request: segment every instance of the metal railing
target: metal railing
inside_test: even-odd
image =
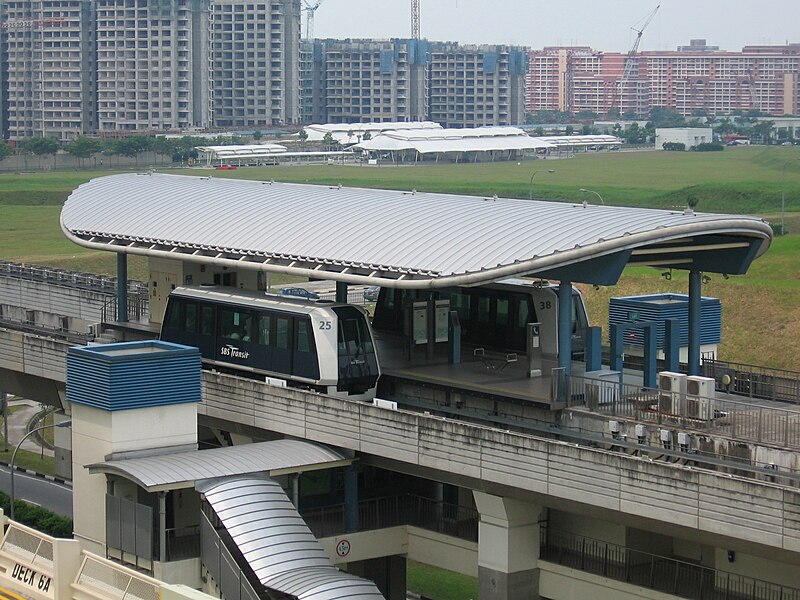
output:
[[[166,530],[166,552],[167,556],[163,559],[168,562],[182,560],[200,556],[200,529],[199,525],[180,528],[172,528]]]
[[[800,372],[739,363],[729,362],[706,358],[702,362],[701,367],[704,375],[715,379],[717,389],[754,398],[760,398],[791,402],[800,404]]]
[[[138,321],[143,317],[149,313],[149,297],[146,291],[142,294],[132,294],[129,292],[127,300],[127,315],[128,321]],[[104,323],[112,323],[118,321],[118,308],[116,296],[110,296],[104,302],[101,313],[101,321]]]
[[[160,591],[160,582],[132,571],[105,559],[96,556],[84,554],[85,559],[73,584],[76,588],[93,591],[92,596],[110,598],[117,600],[159,600],[161,596]]]
[[[611,579],[694,600],[800,600],[800,590],[740,575],[722,571],[670,557],[657,555],[602,541],[542,527],[540,534],[540,560],[555,563]]]
[[[758,405],[742,401],[696,396],[626,384],[613,380],[602,380],[570,375],[567,407],[584,406],[593,411],[613,417],[719,435],[742,441],[800,449],[800,409]]]
[[[108,293],[116,293],[117,278],[113,276],[101,275],[93,273],[81,272],[36,265],[31,265],[4,261],[0,261],[0,276],[51,283],[62,286]],[[136,280],[128,280],[128,294],[143,294],[147,297],[147,283]]]
[[[477,543],[479,514],[475,509],[458,506],[422,497],[409,494],[368,500],[359,503],[359,531],[373,530],[403,525],[410,525]],[[345,533],[344,504],[302,510],[301,515],[317,538],[328,537]]]

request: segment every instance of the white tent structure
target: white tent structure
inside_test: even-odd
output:
[[[323,141],[326,134],[330,133],[334,141],[344,146],[357,143],[363,140],[364,134],[368,132],[372,138],[385,132],[400,130],[412,130],[416,131],[439,130],[443,129],[440,124],[428,121],[420,121],[416,122],[389,122],[325,124],[313,124],[305,127],[304,130],[308,136],[308,141]]]
[[[509,159],[528,153],[546,151],[555,147],[543,138],[534,138],[527,135],[523,130],[513,127],[482,127],[478,128],[426,130],[417,131],[403,130],[385,132],[368,141],[357,144],[353,147],[366,152],[371,156],[390,154],[393,160],[396,156],[406,161],[412,157],[416,161],[422,155],[436,155],[436,161],[444,155],[457,161],[473,159],[477,161],[479,157],[494,159],[498,157]]]
[[[267,162],[274,157],[287,153],[287,147],[277,144],[255,144],[249,145],[204,146],[196,147],[201,161],[205,159],[206,165],[211,166],[215,164],[233,164],[237,165],[248,164],[258,164],[262,162]]]

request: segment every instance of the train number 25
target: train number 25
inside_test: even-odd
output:
[[[331,321],[324,320],[320,320],[322,321],[319,321],[319,329],[324,330],[329,330],[333,327]]]

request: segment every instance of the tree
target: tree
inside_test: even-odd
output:
[[[255,131],[253,134],[253,140],[256,141],[260,141],[263,137],[263,135],[261,131]]]
[[[752,125],[751,129],[753,137],[760,139],[761,143],[766,144],[770,143],[772,136],[772,131],[774,127],[774,121],[759,121]]]
[[[60,147],[60,143],[55,137],[49,136],[42,137],[30,138],[25,140],[20,143],[20,148],[24,153],[36,155],[40,157],[48,155],[55,155]]]
[[[565,134],[568,135],[568,136],[573,134],[574,133],[574,129],[572,125],[567,125],[565,129]]]
[[[326,132],[323,138],[323,143],[324,141],[325,145],[326,150],[331,150],[333,146],[334,142],[333,134],[329,131],[330,132]]]
[[[301,143],[301,147],[305,148],[305,144],[308,138],[308,134],[305,129],[301,129],[298,133],[298,137]]]
[[[9,144],[2,140],[0,140],[0,161],[2,161],[13,153],[13,149]]]
[[[656,128],[660,128],[681,127],[685,125],[685,119],[681,113],[674,108],[665,106],[654,106],[650,112],[650,119]]]
[[[71,155],[81,160],[81,165],[82,167],[85,159],[102,150],[102,143],[98,140],[89,138],[82,135],[76,138],[66,146],[66,151]]]
[[[367,131],[365,132],[364,132],[362,140],[365,141],[371,140],[372,138],[371,132]]]

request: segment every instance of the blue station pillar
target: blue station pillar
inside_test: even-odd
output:
[[[127,254],[118,251],[117,256],[117,322],[128,322],[127,296]]]
[[[688,337],[688,375],[700,375],[700,331],[701,309],[701,294],[702,272],[692,270],[689,275]]]
[[[572,301],[572,286],[570,281],[560,281],[558,291],[558,366],[564,368],[567,374],[571,373],[572,343],[572,316],[573,312]]]

